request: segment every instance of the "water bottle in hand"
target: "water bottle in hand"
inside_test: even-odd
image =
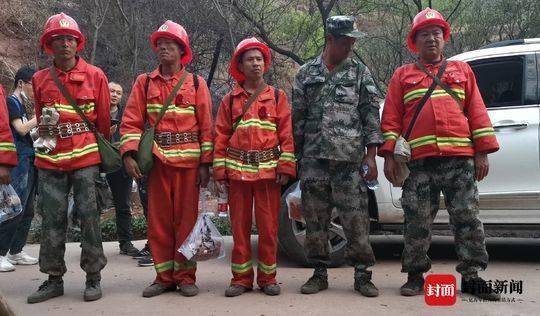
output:
[[[364,179],[365,182],[368,188],[372,190],[375,190],[379,188],[379,183],[376,179],[371,181],[366,180]],[[364,178],[367,174],[369,170],[369,166],[367,164],[363,164],[362,167],[362,175]]]

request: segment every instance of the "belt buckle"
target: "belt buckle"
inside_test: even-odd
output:
[[[246,162],[254,166],[258,166],[259,165],[260,155],[258,150],[250,150],[246,152],[246,158],[247,156]]]
[[[72,137],[73,135],[73,128],[70,122],[65,124],[66,129],[65,134],[63,131],[61,126],[58,126],[58,132],[59,137],[63,139],[65,138]]]
[[[80,123],[76,123],[74,124],[75,128],[75,132],[77,133],[81,133],[82,131],[82,127],[80,127],[84,124]]]
[[[163,147],[170,147],[172,142],[172,139],[171,132],[164,132],[159,134],[160,145]]]
[[[190,142],[189,136],[190,138],[190,133],[185,132],[182,136],[183,136],[183,140],[185,144],[186,143]]]

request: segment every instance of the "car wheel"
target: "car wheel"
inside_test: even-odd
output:
[[[297,183],[293,183],[282,195],[281,202],[281,207],[279,217],[280,222],[278,236],[279,250],[289,258],[300,265],[309,267],[303,246],[306,236],[306,226],[303,222],[289,218],[288,206],[285,197],[296,188]],[[344,255],[346,243],[345,235],[335,208],[332,212],[331,221],[329,232],[329,246],[331,263],[329,267],[337,267],[342,265],[344,261]]]

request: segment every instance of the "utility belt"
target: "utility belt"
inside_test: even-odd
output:
[[[38,125],[38,132],[40,137],[47,137],[58,136],[61,138],[66,138],[71,137],[76,134],[81,134],[85,133],[90,132],[90,130],[86,123],[82,122],[73,123],[69,121],[68,123],[64,123],[56,125]]]
[[[278,147],[262,150],[253,150],[245,151],[229,147],[228,147],[226,151],[227,152],[227,156],[232,158],[236,160],[239,160],[245,163],[253,165],[257,165],[262,162],[266,162],[271,160],[278,159],[280,155],[280,151]]]
[[[195,132],[173,133],[169,132],[165,132],[161,133],[157,132],[154,136],[154,139],[160,147],[167,147],[178,144],[190,143],[199,142],[199,134],[196,130]]]

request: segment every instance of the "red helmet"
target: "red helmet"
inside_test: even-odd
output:
[[[440,26],[443,30],[443,35],[444,41],[448,41],[450,36],[451,29],[449,24],[445,20],[443,16],[437,11],[430,8],[426,8],[426,9],[417,14],[414,18],[409,32],[407,38],[407,45],[410,51],[414,53],[418,52],[414,42],[416,32],[423,28],[427,26]]]
[[[192,52],[189,43],[189,39],[186,30],[180,25],[167,19],[159,28],[159,29],[151,34],[151,45],[153,50],[157,52],[157,39],[163,37],[168,38],[173,40],[180,44],[184,50],[184,54],[181,58],[182,65],[185,65],[191,62],[192,58]]]
[[[40,38],[40,43],[43,50],[48,54],[53,54],[52,50],[48,47],[48,43],[50,39],[56,36],[63,35],[68,35],[72,36],[76,38],[78,42],[77,48],[77,52],[81,51],[84,47],[86,40],[85,36],[81,32],[76,21],[71,17],[67,15],[62,12],[58,14],[51,16],[46,22],[44,26],[44,30],[42,35]]]
[[[258,49],[263,55],[265,63],[263,72],[265,73],[269,70],[271,62],[271,56],[269,47],[255,38],[256,37],[252,37],[243,40],[238,44],[230,62],[229,71],[232,76],[236,81],[241,82],[246,79],[245,75],[239,70],[238,65],[239,64],[238,57],[242,55],[245,52],[251,49]]]

